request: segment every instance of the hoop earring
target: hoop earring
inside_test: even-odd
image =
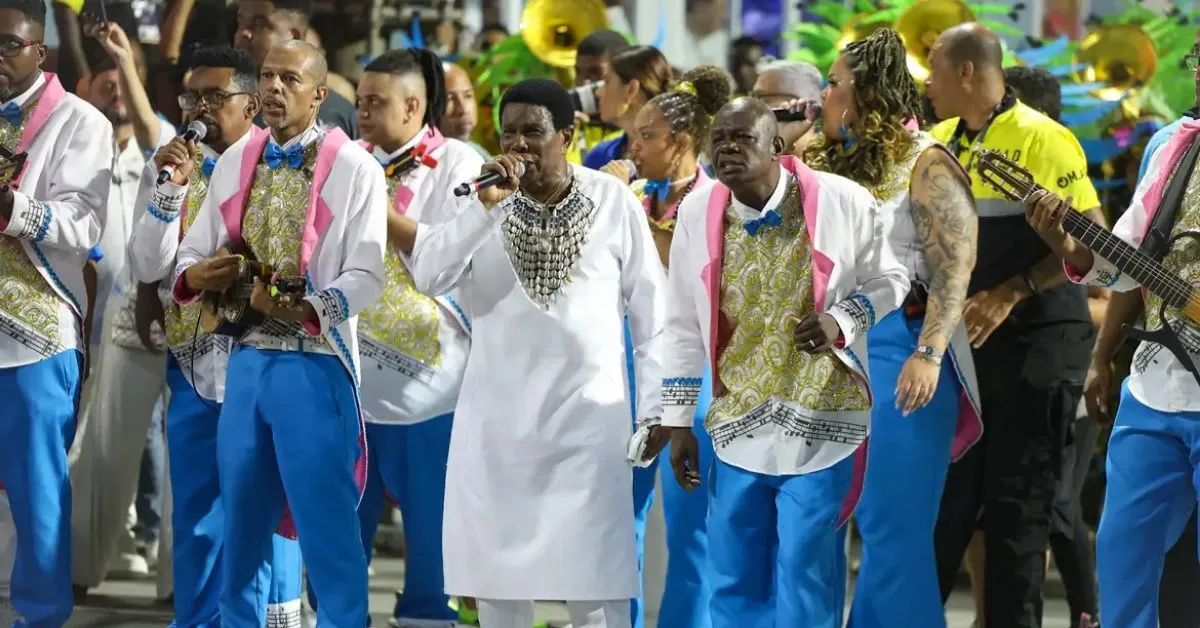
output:
[[[843,111],[839,128],[839,133],[843,138],[842,143],[844,148],[848,149],[854,146],[855,141],[852,137],[852,133],[849,127],[846,126],[845,121],[846,114],[848,113],[848,109]]]

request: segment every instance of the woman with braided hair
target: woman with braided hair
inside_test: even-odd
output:
[[[694,190],[703,188],[711,180],[699,164],[699,156],[707,151],[712,116],[730,99],[733,83],[724,71],[714,66],[700,66],[686,73],[671,90],[656,96],[638,110],[629,135],[629,159],[610,162],[602,170],[625,181],[638,178],[630,185],[643,204],[662,264],[667,267],[676,214],[682,201]],[[659,613],[659,626],[663,628],[700,628],[710,626],[708,607],[710,592],[705,575],[706,554],[705,520],[708,504],[707,491],[686,492],[674,481],[668,468],[662,480],[662,496],[667,538],[668,558],[665,585]],[[699,418],[695,431],[701,446],[701,473],[705,478],[712,459],[711,443],[702,429],[712,385],[706,376],[696,413]],[[639,534],[639,551],[644,537]],[[635,608],[635,627],[639,623]],[[657,466],[657,457],[650,467]]]
[[[976,251],[977,218],[969,180],[955,158],[928,134],[918,130],[922,107],[920,92],[907,68],[905,47],[896,31],[884,29],[846,47],[830,69],[828,86],[823,94],[823,134],[804,153],[809,166],[844,176],[866,187],[879,200],[886,237],[909,274],[912,287],[903,307],[885,317],[868,334],[868,357],[874,392],[871,433],[865,451],[867,461],[863,494],[854,514],[863,539],[863,553],[849,625],[855,628],[890,626],[901,616],[906,624],[926,628],[945,626],[934,557],[933,534],[949,462],[961,455],[980,435],[977,383],[969,345],[961,318]]]

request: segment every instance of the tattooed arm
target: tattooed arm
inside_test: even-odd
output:
[[[917,236],[921,239],[929,279],[929,293],[919,345],[931,348],[935,355],[915,351],[902,367],[895,389],[895,404],[905,415],[924,406],[934,397],[941,368],[941,360],[963,315],[970,277],[976,260],[978,218],[967,175],[955,159],[939,146],[925,150],[916,163],[910,186],[910,205]]]
[[[924,323],[919,342],[940,352],[945,351],[961,319],[971,273],[976,259],[978,219],[969,181],[956,160],[938,146],[925,151],[917,162],[911,184],[911,210],[918,237],[922,240],[929,277],[929,294]]]

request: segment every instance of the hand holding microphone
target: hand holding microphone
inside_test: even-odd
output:
[[[483,165],[480,176],[470,182],[464,183],[454,190],[456,196],[467,196],[477,190],[480,202],[489,210],[518,190],[521,177],[525,174],[525,165],[521,157],[513,154],[501,154],[494,160]]]
[[[797,148],[796,143],[812,129],[817,120],[822,114],[822,107],[818,102],[811,100],[796,99],[788,102],[773,111],[778,122],[780,135],[784,140],[787,152],[791,152]]]
[[[198,120],[190,123],[183,135],[173,139],[155,154],[154,161],[156,168],[158,168],[157,185],[161,185],[168,180],[177,185],[182,185],[188,181],[193,166],[193,153],[196,148],[196,144],[204,139],[207,134],[207,126],[202,122]]]
[[[637,179],[638,173],[636,165],[632,160],[613,160],[601,168],[601,171],[614,176],[628,184]]]

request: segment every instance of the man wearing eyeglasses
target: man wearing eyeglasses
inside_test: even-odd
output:
[[[257,91],[257,65],[247,53],[226,47],[200,49],[191,57],[191,64],[179,102],[186,124],[201,121],[207,129],[203,144],[176,137],[160,150],[142,171],[137,207],[139,212],[130,243],[130,266],[139,284],[137,318],[139,333],[146,336],[151,322],[157,319],[165,328],[169,353],[166,379],[171,392],[167,415],[169,474],[173,499],[173,559],[175,623],[180,626],[201,626],[219,616],[218,599],[221,588],[222,514],[216,458],[217,423],[224,395],[226,365],[230,349],[230,337],[204,334],[197,329],[198,305],[180,306],[171,301],[167,279],[174,268],[179,242],[195,219],[206,197],[211,174],[224,151],[267,132],[252,125],[260,107]],[[275,627],[300,624],[301,567],[298,542],[277,535],[273,537],[273,561],[260,567],[260,581],[269,577],[267,624]],[[156,173],[168,166],[175,169],[170,179],[158,186]]]
[[[113,153],[111,127],[94,107],[65,91],[55,75],[41,72],[46,53],[43,41],[47,10],[44,0],[0,0],[0,145],[7,151],[27,154],[24,168],[13,182],[0,188],[0,400],[0,481],[6,489],[19,541],[11,583],[11,606],[30,628],[61,627],[72,613],[70,516],[71,492],[66,453],[73,441],[84,343],[82,326],[87,300],[83,270],[90,249],[98,244],[105,219]]]
[[[781,107],[790,102],[797,100],[818,101],[824,81],[819,70],[810,64],[796,61],[775,60],[764,64],[759,70],[751,95],[773,108]],[[813,124],[808,121],[779,123],[780,136],[784,139],[787,154],[800,156],[813,136]]]

